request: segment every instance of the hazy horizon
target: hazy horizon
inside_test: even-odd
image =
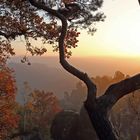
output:
[[[126,74],[130,75],[134,75],[140,72],[140,58],[136,57],[109,57],[93,56],[85,57],[79,56],[75,57],[71,56],[71,58],[67,60],[73,65],[79,69],[87,73],[89,73],[90,76],[99,76],[108,75],[112,76],[116,70],[118,70]],[[63,70],[62,66],[60,65],[58,56],[40,56],[42,57],[37,56],[29,57],[30,62],[33,63],[39,63],[46,64],[50,67],[53,67],[58,68]],[[20,60],[23,57],[21,56],[15,56],[17,57],[12,57],[9,62],[16,63],[21,63]],[[22,64],[25,65],[27,64]]]

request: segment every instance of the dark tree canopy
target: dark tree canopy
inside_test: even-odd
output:
[[[45,7],[54,11],[58,14],[58,13],[64,15],[69,21],[66,39],[65,44],[65,56],[68,57],[72,54],[71,53],[70,49],[73,47],[77,47],[78,37],[80,33],[77,30],[78,28],[83,29],[87,29],[89,33],[92,33],[96,31],[95,26],[92,24],[99,21],[104,21],[105,15],[101,12],[99,12],[99,8],[101,8],[103,1],[101,0],[64,0],[62,1],[58,0],[54,1],[48,0],[37,1],[37,0],[33,1],[25,0],[0,0],[0,9],[1,7],[0,16],[0,41],[1,47],[0,45],[1,50],[4,47],[3,43],[5,43],[5,48],[7,45],[7,48],[11,48],[11,46],[10,42],[15,39],[19,36],[23,36],[26,42],[25,47],[26,45],[26,50],[30,52],[33,55],[40,55],[44,54],[47,50],[46,45],[41,45],[44,47],[37,46],[33,46],[35,45],[31,43],[31,40],[35,40],[40,39],[42,40],[42,44],[50,44],[54,47],[53,48],[54,51],[58,51],[58,43],[57,45],[59,35],[60,35],[61,26],[57,16],[55,16],[47,11],[46,12]],[[34,5],[34,4],[38,6],[38,7],[31,6]],[[25,57],[22,62],[26,61]]]

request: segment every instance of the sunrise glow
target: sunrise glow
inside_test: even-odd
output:
[[[81,31],[81,34],[79,38],[79,43],[77,48],[76,49],[72,49],[73,55],[74,56],[98,56],[129,57],[140,57],[140,43],[139,39],[140,33],[140,8],[137,2],[138,1],[130,0],[123,0],[123,3],[122,0],[107,0],[109,1],[105,1],[102,10],[105,14],[107,17],[104,23],[97,23],[97,29],[98,29],[94,36],[87,35],[86,31]],[[17,47],[16,48],[17,55],[22,55],[26,54],[25,47],[20,47],[25,45],[25,44],[24,40],[18,39],[12,44]],[[49,56],[58,55],[52,51],[52,48],[49,44],[49,46],[47,46],[48,50],[46,56]],[[40,41],[39,41],[34,44],[41,47]]]
[[[137,1],[129,0],[129,2],[126,0],[122,1],[120,0],[116,1],[108,0],[103,8],[103,10],[107,16],[107,17],[104,23],[99,23],[97,26],[98,31],[92,37],[88,35],[84,32],[79,39],[80,41],[79,46],[80,47],[75,50],[73,50],[73,54],[75,55],[94,56],[98,55],[101,56],[105,56],[126,57],[140,57],[140,13],[140,9],[138,6]],[[124,8],[123,4],[122,4],[123,2],[125,6]],[[126,2],[127,4],[126,6],[125,4]]]

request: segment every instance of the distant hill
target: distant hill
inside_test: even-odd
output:
[[[81,70],[85,71],[86,72],[91,76],[101,75],[99,76],[106,75],[110,75],[110,76],[114,75],[114,72],[118,70],[126,74],[133,75],[140,72],[140,56],[139,58],[137,57],[130,58],[122,57],[102,57],[98,56],[86,57],[74,57],[72,56],[68,61]],[[29,58],[32,64],[33,63],[38,63],[45,64],[49,67],[58,68],[64,71],[60,64],[59,65],[59,61],[58,57],[54,56],[47,56],[45,57],[31,57]],[[9,61],[16,63],[20,63],[20,61],[21,57],[14,57]]]
[[[40,89],[48,91],[51,91],[55,93],[58,97],[62,97],[64,92],[65,91],[69,91],[73,89],[75,85],[78,81],[78,80],[65,71],[58,68],[50,67],[45,64],[36,63],[32,63],[31,66],[25,65],[27,64],[17,63],[9,63],[9,66],[13,68],[15,72],[15,74],[18,90],[18,98],[20,101],[22,97],[21,95],[24,90],[23,88],[23,84],[24,82],[28,82],[31,87],[31,88],[36,89]]]
[[[15,57],[10,60],[9,64],[15,71],[15,75],[17,83],[18,91],[18,99],[21,100],[21,94],[23,91],[23,82],[27,81],[32,88],[40,89],[54,92],[58,97],[62,97],[64,92],[66,91],[70,91],[75,88],[76,84],[79,80],[64,70],[59,63],[58,58],[56,57],[30,57],[31,65],[32,66],[29,66],[25,64],[20,63],[20,61],[21,57]],[[106,75],[113,76],[115,71],[119,70],[124,73],[126,74],[133,75],[139,72],[140,72],[140,69],[139,60],[135,58],[131,59],[123,58],[114,58],[88,57],[87,58],[81,57],[72,58],[68,60],[68,61],[81,70],[88,73],[91,77],[99,75],[99,76]]]

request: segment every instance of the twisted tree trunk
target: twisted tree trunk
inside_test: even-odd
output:
[[[93,126],[97,134],[99,139],[102,140],[118,140],[118,139],[110,122],[108,119],[107,115],[105,114],[107,113],[102,112],[102,110],[98,108],[98,106],[92,109],[88,109],[90,108],[92,108],[85,105],[87,111]]]
[[[113,106],[119,99],[125,95],[130,93],[138,89],[140,89],[140,74],[128,79],[124,80],[120,82],[110,86],[102,96],[98,98],[96,96],[96,86],[91,80],[87,74],[82,72],[73,66],[68,63],[65,58],[64,46],[64,42],[67,31],[67,20],[62,14],[57,11],[50,8],[38,2],[35,1],[37,0],[29,0],[29,1],[31,4],[39,9],[41,9],[56,17],[60,20],[62,24],[61,33],[59,39],[59,53],[60,63],[64,69],[84,82],[87,87],[88,91],[87,92],[87,98],[84,104],[89,116],[93,126],[100,140],[119,140],[114,132],[110,122],[109,122],[107,114]]]

